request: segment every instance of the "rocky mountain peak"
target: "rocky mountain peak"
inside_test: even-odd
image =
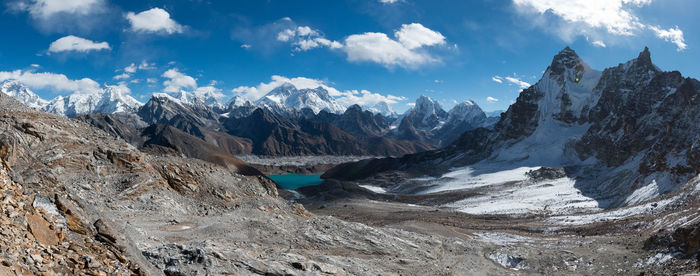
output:
[[[583,61],[580,58],[575,51],[567,46],[556,55],[555,55],[549,68],[552,74],[557,75],[561,75],[567,71],[574,71],[578,72],[583,71],[585,66]]]
[[[422,95],[416,100],[416,103],[414,109],[416,112],[421,113],[431,114],[438,113],[444,113],[444,111],[441,106],[440,103],[433,99],[429,97]]]
[[[642,52],[641,51],[637,59],[637,62],[640,63],[651,64],[651,55],[649,50],[646,46]]]
[[[639,54],[637,58],[631,61],[631,67],[642,73],[647,72],[660,72],[661,70],[653,64],[651,59],[651,55],[648,47],[645,47],[643,51]]]
[[[358,104],[354,104],[349,107],[348,108],[345,112],[346,113],[353,113],[362,112],[362,108]]]

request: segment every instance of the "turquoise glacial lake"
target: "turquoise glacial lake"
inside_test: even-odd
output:
[[[289,190],[307,186],[313,186],[321,184],[324,181],[320,178],[321,174],[312,175],[290,174],[283,175],[267,175],[282,187]]]

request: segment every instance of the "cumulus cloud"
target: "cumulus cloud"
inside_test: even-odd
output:
[[[491,97],[490,96],[486,98],[487,102],[492,103],[500,101],[497,98]]]
[[[394,35],[406,48],[411,49],[419,48],[425,46],[441,45],[445,44],[445,37],[440,33],[427,28],[420,24],[416,23],[409,24],[404,24],[400,30],[396,31]]]
[[[272,26],[287,25],[287,27],[278,30],[275,35],[276,42],[289,43],[294,46],[294,51],[306,51],[317,48],[324,48],[342,50],[347,56],[347,60],[351,62],[370,62],[379,64],[388,68],[401,67],[409,69],[413,69],[426,64],[438,62],[441,60],[428,52],[428,47],[446,45],[446,38],[439,32],[430,29],[418,23],[404,24],[394,32],[392,37],[384,33],[376,32],[370,32],[349,35],[341,42],[326,38],[320,31],[307,26],[297,26],[291,19],[285,18]]]
[[[52,53],[64,52],[69,51],[84,52],[106,50],[110,50],[111,48],[107,42],[96,42],[86,39],[71,35],[69,35],[58,39],[50,44],[48,51]]]
[[[131,23],[131,30],[136,32],[159,33],[165,33],[169,34],[182,33],[185,27],[170,18],[170,14],[166,11],[160,8],[153,8],[137,14],[133,12],[128,12],[125,17]]]
[[[687,44],[685,43],[683,31],[678,28],[679,27],[672,28],[665,30],[660,28],[656,26],[650,26],[649,28],[654,32],[656,36],[665,40],[673,43],[677,46],[677,50],[680,51],[687,49]]]
[[[69,92],[88,93],[99,91],[101,91],[99,84],[93,80],[88,78],[76,79],[77,80],[69,79],[66,75],[47,72],[38,73],[28,71],[16,70],[14,71],[0,71],[0,81],[11,80],[17,80],[33,89],[48,89],[58,92],[65,91]]]
[[[362,34],[349,35],[346,39],[342,49],[347,55],[348,61],[355,62],[372,62],[377,63],[389,68],[398,66],[411,69],[426,64],[438,62],[440,60],[428,52],[425,47],[445,44],[445,37],[440,33],[429,29],[418,23],[405,24],[397,31],[394,34],[395,40],[383,33],[369,32]]]
[[[633,13],[634,9],[651,4],[653,0],[513,0],[514,5],[519,13],[536,16],[539,20],[539,25],[547,30],[552,30],[566,42],[572,42],[577,36],[592,37],[592,43],[597,46],[605,45],[602,38],[609,37],[625,37],[634,36],[645,30],[652,30],[658,37],[676,44],[680,51],[686,48],[683,37],[683,32],[677,27],[665,30],[645,23]],[[552,21],[553,17],[559,21]]]
[[[34,19],[48,19],[54,15],[62,13],[84,15],[89,14],[102,7],[104,4],[104,0],[68,0],[70,1],[62,0],[33,0],[29,1],[19,1],[14,3],[11,7],[16,10],[27,11]]]
[[[505,82],[506,84],[518,86],[521,89],[525,89],[532,85],[516,77],[506,76],[507,77],[495,76],[493,78],[492,76],[492,81],[503,84]]]
[[[405,97],[390,95],[384,95],[366,90],[352,90],[342,91],[330,86],[324,81],[310,78],[300,77],[290,78],[282,76],[273,75],[270,82],[262,82],[256,86],[241,86],[232,90],[235,95],[245,100],[252,101],[258,100],[274,89],[284,84],[288,83],[293,85],[298,89],[312,89],[321,87],[328,91],[329,95],[335,98],[339,103],[347,105],[358,104],[362,106],[369,106],[384,102],[388,104],[395,104],[406,99]]]
[[[44,32],[58,32],[62,33],[71,32],[75,32],[86,33],[96,29],[102,27],[105,20],[109,20],[110,16],[100,16],[109,13],[106,1],[102,0],[11,0],[7,1],[8,11],[15,12],[27,13],[36,27]]]
[[[173,68],[168,70],[161,75],[163,77],[168,79],[163,82],[163,84],[165,87],[164,92],[178,92],[185,88],[196,89],[197,85],[196,80],[192,77],[180,72],[179,72],[177,68]]]
[[[399,2],[399,0],[379,0],[380,3],[389,4],[391,4]]]

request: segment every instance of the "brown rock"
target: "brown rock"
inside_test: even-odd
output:
[[[0,265],[0,276],[14,276],[15,274],[10,267],[7,267],[3,265]]]
[[[112,244],[115,244],[117,239],[116,238],[112,231],[102,219],[97,219],[99,220],[95,221],[94,226],[96,228],[97,232],[96,239],[105,242]]]
[[[69,229],[77,233],[82,234],[88,234],[92,231],[89,227],[89,223],[85,216],[82,212],[80,208],[70,200],[62,196],[56,195],[55,198],[55,202],[57,207],[63,214],[66,219],[66,223]]]
[[[26,214],[25,218],[28,224],[28,227],[33,236],[42,244],[48,246],[52,246],[58,244],[59,240],[55,232],[50,228],[51,224],[41,217],[35,214],[27,215]]]

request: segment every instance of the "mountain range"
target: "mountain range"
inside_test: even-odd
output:
[[[119,86],[106,86],[99,91],[75,93],[65,97],[60,96],[50,101],[44,100],[18,81],[6,81],[1,85],[2,92],[32,107],[63,116],[79,118],[121,137],[139,147],[153,146],[154,141],[162,142],[160,146],[179,148],[181,152],[191,152],[183,148],[163,141],[182,141],[197,138],[216,147],[223,147],[222,152],[232,155],[245,154],[297,156],[302,155],[347,155],[398,156],[437,148],[455,140],[463,131],[493,124],[472,100],[457,105],[447,113],[434,99],[422,96],[418,99],[415,107],[402,116],[397,115],[386,102],[364,107],[358,105],[346,106],[341,104],[323,87],[312,89],[298,89],[290,83],[284,83],[254,102],[235,97],[227,104],[222,104],[220,92],[198,89],[193,92],[180,91],[176,93],[155,93],[149,101],[143,104],[132,98],[126,88]],[[170,126],[181,131],[147,131],[148,135],[144,134],[147,129],[162,129],[162,126]],[[162,137],[153,140],[153,135],[164,135],[169,136],[185,134],[192,137]]]
[[[608,208],[637,204],[674,191],[697,176],[700,171],[698,140],[700,129],[696,123],[700,118],[700,81],[684,77],[678,71],[664,72],[652,63],[650,51],[646,47],[637,58],[602,71],[593,69],[568,47],[557,54],[538,82],[521,92],[515,103],[508,108],[492,128],[477,128],[465,132],[456,140],[443,148],[404,156],[400,158],[387,158],[341,165],[326,173],[325,178],[344,180],[378,179],[384,174],[400,171],[408,175],[401,183],[389,183],[395,192],[420,193],[468,188],[468,180],[478,172],[494,174],[518,171],[518,168],[559,168],[580,194],[595,200],[597,207]],[[425,107],[410,115],[415,130],[426,129],[439,125],[440,118],[450,117],[444,113],[431,111],[437,109],[435,104],[424,100],[420,104]],[[514,177],[512,173],[498,178]]]

